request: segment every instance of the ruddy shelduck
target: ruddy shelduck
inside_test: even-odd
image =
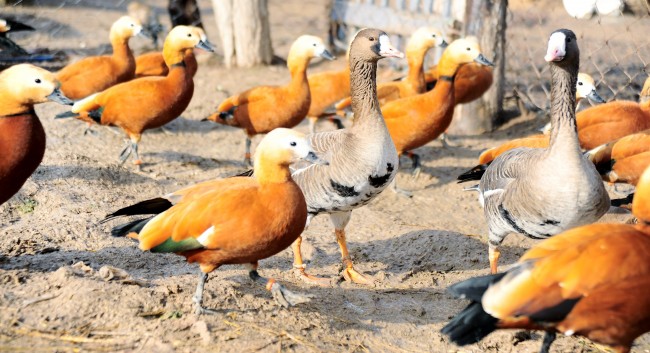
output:
[[[587,156],[595,165],[597,169],[605,181],[615,183],[627,183],[632,185],[636,185],[645,169],[650,165],[650,130],[644,130],[644,131],[629,135],[596,148],[587,152]]]
[[[307,208],[301,188],[293,181],[289,167],[292,162],[301,159],[316,163],[325,163],[315,153],[303,134],[289,129],[279,128],[267,134],[256,149],[253,177],[234,177],[200,183],[160,198],[146,201],[121,209],[107,216],[106,221],[118,216],[148,214],[158,214],[151,217],[134,221],[114,228],[112,232],[113,236],[127,236],[138,239],[140,250],[165,253],[172,252],[183,256],[191,263],[198,262],[201,272],[194,299],[197,314],[214,313],[202,305],[204,288],[209,273],[226,264],[248,264],[250,278],[266,287],[278,303],[285,307],[307,301],[307,297],[290,292],[274,280],[261,277],[257,271],[258,261],[274,255],[288,247],[303,231],[307,217]]]
[[[456,344],[465,345],[478,342],[492,332],[501,329],[522,329],[546,331],[541,352],[547,353],[558,332],[568,336],[578,335],[611,347],[617,353],[628,353],[635,339],[650,329],[650,263],[648,259],[650,248],[650,168],[644,172],[637,188],[637,194],[633,203],[633,213],[638,219],[637,225],[619,224],[593,224],[571,229],[540,243],[524,254],[517,264],[504,273],[473,278],[451,286],[448,290],[457,297],[470,299],[470,304],[441,330]]]
[[[266,133],[278,127],[292,128],[301,122],[307,115],[311,102],[311,96],[307,76],[307,68],[312,58],[317,57],[333,60],[334,58],[326,48],[322,40],[316,36],[302,35],[292,45],[289,52],[287,63],[291,76],[291,82],[284,86],[261,86],[253,88],[225,99],[218,107],[216,112],[205,119],[218,123],[244,129],[246,134],[246,142],[245,162],[250,164],[250,149],[253,135]]]
[[[72,114],[59,115],[58,117],[74,117],[87,122],[93,122],[103,125],[114,125],[123,129],[130,140],[119,155],[122,163],[133,153],[135,158],[134,164],[138,165],[142,163],[138,154],[138,144],[144,131],[162,126],[176,118],[184,111],[192,98],[194,87],[193,78],[184,61],[184,57],[186,50],[196,47],[210,51],[214,51],[202,32],[193,27],[183,26],[178,26],[173,28],[167,36],[163,48],[163,54],[165,62],[170,69],[168,75],[164,77],[144,77],[120,84],[75,103],[72,109]]]
[[[142,32],[142,27],[139,21],[128,16],[122,16],[112,26],[110,32],[110,40],[113,50],[113,54],[109,55],[88,57],[68,65],[56,74],[57,79],[61,82],[61,89],[64,94],[71,99],[78,100],[104,90],[119,83],[133,79],[135,74],[135,60],[132,52],[128,44],[130,38]]]
[[[135,77],[155,76],[165,76],[169,73],[169,68],[165,62],[164,57],[162,52],[149,52],[136,57],[136,66]],[[188,49],[185,51],[184,62],[189,73],[194,77],[198,69],[198,64],[194,53],[194,49]],[[199,27],[192,27],[200,33],[202,37],[207,37],[203,29]]]
[[[0,73],[0,152],[0,204],[4,203],[17,192],[42,161],[46,145],[46,137],[45,132],[34,109],[35,104],[52,101],[64,104],[72,104],[71,100],[62,95],[55,77],[51,72],[28,64],[20,64],[11,67]]]

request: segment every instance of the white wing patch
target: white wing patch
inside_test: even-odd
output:
[[[209,238],[214,232],[214,226],[211,226],[211,227],[204,231],[197,239],[198,242],[203,245],[206,246]]]

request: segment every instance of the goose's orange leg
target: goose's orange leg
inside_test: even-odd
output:
[[[347,246],[345,231],[344,229],[335,229],[335,232],[339,246],[341,251],[342,259],[343,264],[345,267],[343,271],[343,275],[346,280],[351,281],[358,284],[369,285],[374,285],[374,280],[363,274],[357,271],[353,267],[353,263],[349,254]]]
[[[498,248],[491,245],[489,247],[489,258],[491,273],[495,275],[498,271],[498,261],[500,257],[500,252]]]
[[[302,280],[308,283],[313,284],[324,287],[328,287],[332,285],[331,280],[325,278],[317,277],[309,274],[305,272],[306,266],[303,262],[301,251],[301,246],[302,238],[301,236],[296,239],[292,245],[292,248],[294,256],[294,261],[293,265],[294,269],[294,273]]]

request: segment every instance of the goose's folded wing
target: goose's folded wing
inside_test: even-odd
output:
[[[544,150],[531,148],[515,148],[500,155],[491,163],[481,179],[480,188],[483,193],[493,190],[503,189],[513,181],[517,179],[528,170],[530,165],[540,158]]]

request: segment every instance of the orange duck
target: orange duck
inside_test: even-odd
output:
[[[637,132],[650,129],[650,76],[645,82],[640,97],[640,103],[629,101],[615,101],[586,109],[580,112],[577,116],[577,126],[582,147],[585,149],[593,149],[603,144],[624,136]]]
[[[244,129],[246,134],[246,145],[245,162],[250,165],[250,149],[252,137],[258,134],[266,133],[276,128],[281,127],[291,128],[299,124],[306,116],[310,108],[311,98],[306,72],[307,67],[312,58],[319,56],[331,60],[335,59],[327,49],[320,38],[308,35],[302,35],[291,46],[287,61],[287,65],[291,74],[291,82],[285,86],[259,86],[230,97],[223,101],[219,106],[217,112],[204,119],[218,123]]]
[[[0,204],[4,203],[16,193],[41,162],[45,152],[46,140],[45,132],[34,109],[34,105],[50,100],[63,104],[72,104],[71,100],[62,95],[55,77],[51,72],[28,64],[20,64],[11,67],[0,73],[0,152]]]
[[[650,264],[648,257],[650,250],[650,171],[646,169],[639,183],[632,211],[639,221],[637,225],[617,224],[593,224],[571,229],[540,243],[527,252],[514,267],[504,273],[473,278],[452,286],[448,289],[456,296],[471,300],[469,305],[441,330],[455,343],[461,345],[476,343],[493,331],[500,329],[529,329],[546,331],[541,352],[548,352],[557,332],[568,336],[579,335],[610,347],[619,353],[629,352],[635,339],[650,329]]]
[[[299,159],[321,163],[303,134],[289,129],[280,128],[272,131],[261,141],[256,151],[253,177],[234,177],[201,183],[160,198],[145,201],[119,210],[107,216],[106,221],[119,216],[150,214],[158,214],[113,228],[112,236],[127,236],[137,239],[141,250],[155,252],[172,252],[185,257],[189,263],[197,262],[200,266],[200,279],[194,298],[197,314],[215,313],[202,306],[203,291],[209,273],[226,264],[248,264],[250,277],[271,291],[275,300],[285,307],[306,301],[307,297],[292,293],[273,280],[261,277],[257,271],[258,261],[272,256],[285,249],[295,241],[304,229],[307,217],[307,208],[302,191],[290,176],[289,164]]]
[[[136,57],[136,63],[135,76],[136,78],[150,76],[167,76],[169,69],[166,63],[162,52],[149,52]],[[188,71],[193,78],[198,70],[198,64],[193,49],[187,49],[185,52],[184,61]],[[205,32],[199,27],[192,27],[201,33],[202,37],[206,37]]]
[[[170,69],[168,75],[164,77],[144,77],[120,84],[75,103],[72,109],[72,114],[62,114],[56,118],[74,117],[87,122],[118,126],[126,132],[130,140],[120,154],[120,162],[124,162],[132,152],[135,156],[134,164],[138,165],[142,163],[138,155],[138,144],[144,131],[162,126],[179,116],[185,109],[192,98],[194,87],[192,76],[183,60],[186,50],[195,47],[213,51],[212,47],[206,42],[205,36],[194,27],[182,26],[177,26],[170,31],[163,45],[163,54],[166,63]]]
[[[593,162],[605,181],[620,183],[625,183],[636,185],[643,172],[650,164],[650,130],[644,130],[644,131],[623,137],[617,140],[598,147],[592,150],[587,153],[588,158]]]
[[[467,63],[459,68],[454,78],[454,95],[456,104],[464,104],[477,99],[485,93],[490,88],[493,81],[493,71],[491,67],[476,63]],[[436,66],[432,66],[429,70],[425,72],[424,76],[426,84],[426,90],[432,90],[438,80],[439,74]],[[476,41],[478,46],[478,40],[474,37],[469,36],[465,39]]]
[[[454,76],[461,65],[475,61],[484,65],[494,65],[481,54],[475,41],[459,39],[450,44],[443,53],[439,63],[440,80],[434,89],[426,93],[393,101],[388,103],[382,107],[382,112],[391,136],[400,156],[433,140],[446,130],[450,124],[453,114],[454,102]],[[419,157],[415,154],[409,153],[416,175],[419,171]],[[396,190],[394,183],[392,188]]]
[[[67,66],[58,72],[56,76],[61,83],[61,89],[66,96],[75,100],[81,99],[93,94],[104,90],[119,83],[133,79],[135,72],[135,60],[128,43],[130,38],[142,32],[142,26],[138,21],[128,16],[123,16],[112,25],[110,32],[110,40],[113,50],[113,55],[88,57]]]
[[[405,80],[381,83],[377,87],[377,94],[379,102],[382,106],[388,102],[426,92],[426,84],[424,80],[424,73],[423,68],[425,56],[430,49],[437,46],[444,48],[447,47],[447,43],[441,32],[436,29],[429,27],[422,27],[412,34],[406,47],[405,52],[409,69]],[[351,102],[351,98],[349,97],[336,104],[336,109],[340,110],[350,106]]]

